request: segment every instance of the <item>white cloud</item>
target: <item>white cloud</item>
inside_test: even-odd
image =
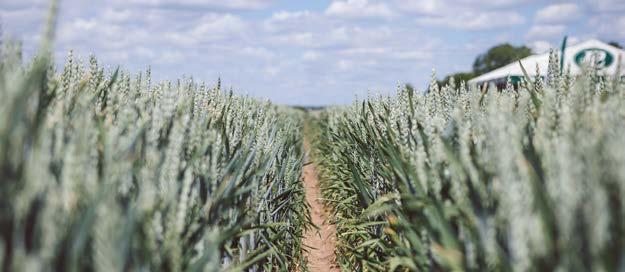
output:
[[[527,21],[524,15],[517,11],[507,8],[513,5],[531,1],[533,0],[395,0],[394,3],[396,9],[411,16],[417,15],[416,20],[418,24],[426,26],[437,26],[452,29],[470,31],[480,31],[504,28],[520,25]]]
[[[503,12],[477,12],[468,11],[458,14],[448,14],[444,16],[426,17],[416,19],[419,24],[429,26],[437,26],[460,30],[478,31],[504,28],[519,25],[525,23],[525,17],[516,12],[505,11]]]
[[[137,14],[135,14],[129,9],[122,9],[106,8],[102,13],[102,19],[107,21],[120,23],[124,22],[128,22],[130,20],[134,17],[136,18]]]
[[[3,0],[0,4],[0,9],[13,9],[22,8],[43,7],[47,6],[49,1],[45,0]]]
[[[321,57],[321,53],[317,51],[312,50],[308,50],[302,54],[302,60],[307,61],[315,61],[320,59]]]
[[[431,59],[432,57],[431,53],[424,51],[413,50],[409,50],[407,51],[396,51],[392,53],[391,52],[391,57],[400,60],[415,61],[419,61]]]
[[[449,7],[447,2],[439,0],[396,0],[395,4],[398,10],[412,14],[423,15],[440,15],[444,13]]]
[[[173,64],[178,63],[184,60],[186,55],[182,52],[178,50],[165,50],[159,53],[157,58],[154,63],[161,64]]]
[[[326,15],[348,18],[389,18],[395,16],[394,12],[390,8],[387,4],[383,3],[374,3],[367,0],[338,0],[332,2],[325,12]]]
[[[348,56],[359,55],[379,55],[387,53],[387,49],[382,47],[363,47],[359,48],[349,48],[338,52],[339,54]]]
[[[458,2],[470,5],[476,6],[497,7],[507,7],[515,5],[524,4],[524,3],[533,2],[533,0],[458,0],[455,2]],[[453,2],[455,1],[450,1]]]
[[[150,59],[156,57],[156,52],[152,49],[147,47],[141,46],[137,46],[134,51],[137,56]]]
[[[555,4],[547,6],[537,11],[535,16],[535,20],[540,23],[558,23],[569,22],[573,21],[578,20],[582,17],[582,13],[580,9],[577,4],[573,3],[565,3],[561,4]]]
[[[218,44],[234,40],[240,40],[244,34],[247,28],[247,24],[238,17],[230,15],[207,15],[194,23],[196,25],[189,29],[179,30],[174,29],[158,30],[159,34],[151,39],[177,46],[188,48],[195,48],[200,49],[203,43]]]
[[[422,51],[405,49],[399,50],[391,48],[383,47],[357,47],[355,48],[351,48],[339,51],[338,54],[344,56],[359,57],[370,58],[374,56],[377,57],[390,58],[400,60],[422,60],[431,58],[431,54],[426,51]]]
[[[563,36],[566,29],[566,25],[533,25],[528,32],[526,36],[531,39],[559,39]]]
[[[58,42],[75,46],[80,44],[89,45],[100,48],[109,48],[124,49],[146,37],[147,31],[144,29],[132,28],[108,22],[104,22],[98,18],[83,19],[85,18],[76,18],[72,20],[60,23],[57,31]]]
[[[313,33],[309,32],[303,32],[299,33],[295,32],[296,33],[291,33],[278,35],[270,38],[270,42],[275,44],[282,45],[286,45],[306,47],[318,47],[322,44],[319,43],[324,41],[318,40]]]
[[[625,10],[625,1],[619,0],[587,0],[588,6],[589,8],[599,12],[614,12],[621,11]]]
[[[588,24],[593,30],[595,36],[598,35],[606,37],[611,40],[618,39],[625,39],[625,14],[616,13],[608,15],[602,14],[598,14],[593,16],[588,19]]]
[[[266,8],[271,2],[271,0],[114,0],[113,3],[123,6],[132,5],[141,5],[155,7],[178,6],[208,7],[211,8],[238,9],[259,9]]]
[[[272,66],[267,66],[263,71],[266,75],[273,76],[271,77],[275,76],[281,72],[281,71],[278,67]]]
[[[194,24],[196,24],[188,33],[184,33],[181,35],[186,35],[189,41],[193,42],[222,40],[228,37],[236,36],[237,35],[246,28],[246,23],[238,16],[230,14],[208,14],[203,16]]]
[[[533,1],[534,0],[394,0],[394,6],[396,9],[407,13],[419,15],[442,15],[451,13],[471,11],[476,12],[480,11],[483,12],[504,8]]]
[[[581,41],[579,37],[573,36],[569,36],[567,39],[567,44],[570,45],[574,45],[580,42]]]
[[[373,44],[388,43],[391,39],[396,38],[399,34],[386,27],[371,27],[365,28],[357,26],[347,25],[329,25],[321,27],[312,27],[302,32],[294,30],[268,37],[268,42],[280,46],[295,46],[307,48],[335,48],[339,50]]]
[[[398,35],[399,29],[394,30],[388,27],[383,26],[371,27],[349,26],[342,26],[344,27],[335,28],[328,33],[328,37],[336,41],[344,42],[351,45],[366,46],[373,44],[379,44],[387,42],[394,37]]]
[[[543,53],[548,51],[552,48],[554,48],[552,44],[550,42],[542,40],[538,40],[531,43],[530,46],[534,52],[539,53]]]
[[[562,44],[562,37],[556,37],[553,39],[544,40],[546,39],[531,41],[529,44],[530,48],[536,53],[544,53],[549,52],[550,49],[560,49]],[[580,38],[576,36],[567,36],[567,46],[571,46],[575,45],[580,42]],[[587,37],[583,39],[584,41],[590,37]]]
[[[298,32],[306,31],[307,29],[328,27],[329,23],[329,19],[321,14],[309,11],[276,11],[269,18],[265,19],[261,22],[260,26],[264,32],[271,33]]]
[[[270,60],[274,58],[275,54],[269,50],[265,48],[261,47],[252,47],[248,46],[239,51],[245,55],[260,59],[266,60]]]
[[[339,60],[336,64],[337,67],[341,70],[346,70],[351,69],[354,65],[355,64],[351,61],[347,60]]]
[[[0,30],[5,34],[12,38],[25,41],[34,41],[35,33],[31,30],[38,28],[42,22],[44,13],[41,8],[31,7],[20,9],[5,9],[0,3]]]
[[[625,15],[623,15],[616,21],[615,28],[617,30],[616,35],[622,39],[625,39]]]
[[[270,20],[275,21],[282,21],[298,19],[311,16],[312,13],[309,11],[297,11],[293,12],[285,11],[279,11],[274,13],[273,13],[270,19]]]

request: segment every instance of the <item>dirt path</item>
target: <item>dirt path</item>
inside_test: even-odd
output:
[[[308,267],[311,272],[340,271],[335,261],[335,253],[336,239],[335,237],[336,229],[334,225],[330,224],[328,218],[330,214],[330,210],[322,204],[318,178],[316,171],[316,166],[313,162],[303,167],[303,178],[306,191],[306,200],[311,208],[311,215],[312,221],[319,229],[312,229],[306,232],[304,238],[304,244],[309,253],[304,253],[308,258]],[[304,138],[304,149],[308,155],[310,151],[310,144],[307,137]],[[305,161],[309,161],[308,156]]]

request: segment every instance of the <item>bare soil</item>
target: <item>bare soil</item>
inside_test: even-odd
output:
[[[306,192],[306,200],[311,208],[311,215],[312,221],[319,229],[311,229],[306,232],[304,238],[304,246],[307,251],[305,254],[308,259],[308,267],[311,272],[340,271],[336,261],[335,251],[336,245],[336,227],[330,221],[331,210],[322,203],[318,177],[316,170],[316,166],[313,162],[303,167],[303,179]],[[304,143],[305,152],[310,153],[310,143],[306,137]],[[306,162],[310,159],[306,157]]]

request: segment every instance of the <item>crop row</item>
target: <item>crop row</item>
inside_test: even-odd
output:
[[[517,86],[510,84],[504,90],[453,83],[439,87],[434,80],[425,94],[404,87],[393,97],[371,97],[354,103],[351,107],[326,110],[319,119],[316,157],[321,167],[322,190],[325,201],[334,208],[338,243],[337,258],[344,271],[616,271],[625,268],[625,90],[622,79],[602,75],[600,70],[589,65],[582,76],[572,76],[560,70],[558,53],[553,52],[547,77],[529,78]]]
[[[45,47],[32,61],[23,65],[20,51],[9,41],[0,52],[0,234],[0,268],[5,271],[125,271],[129,270],[198,271],[289,271],[306,264],[302,255],[301,235],[310,222],[300,177],[303,156],[300,114],[271,104],[223,91],[219,83],[213,88],[187,77],[174,82],[152,82],[150,70],[135,75],[120,70],[106,71],[92,56],[86,65],[70,56],[61,71],[56,72]]]

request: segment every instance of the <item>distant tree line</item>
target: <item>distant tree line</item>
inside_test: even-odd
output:
[[[454,78],[455,82],[467,81],[471,79],[506,65],[520,59],[524,58],[533,54],[532,50],[528,47],[523,45],[519,46],[515,46],[508,43],[504,43],[493,47],[489,49],[484,53],[477,56],[472,65],[472,71],[468,72],[459,72],[448,75],[438,82],[440,87],[440,85],[448,84],[452,77]]]
[[[621,49],[623,49],[623,46],[622,45],[615,41],[612,41],[608,43],[608,44],[618,48]]]

